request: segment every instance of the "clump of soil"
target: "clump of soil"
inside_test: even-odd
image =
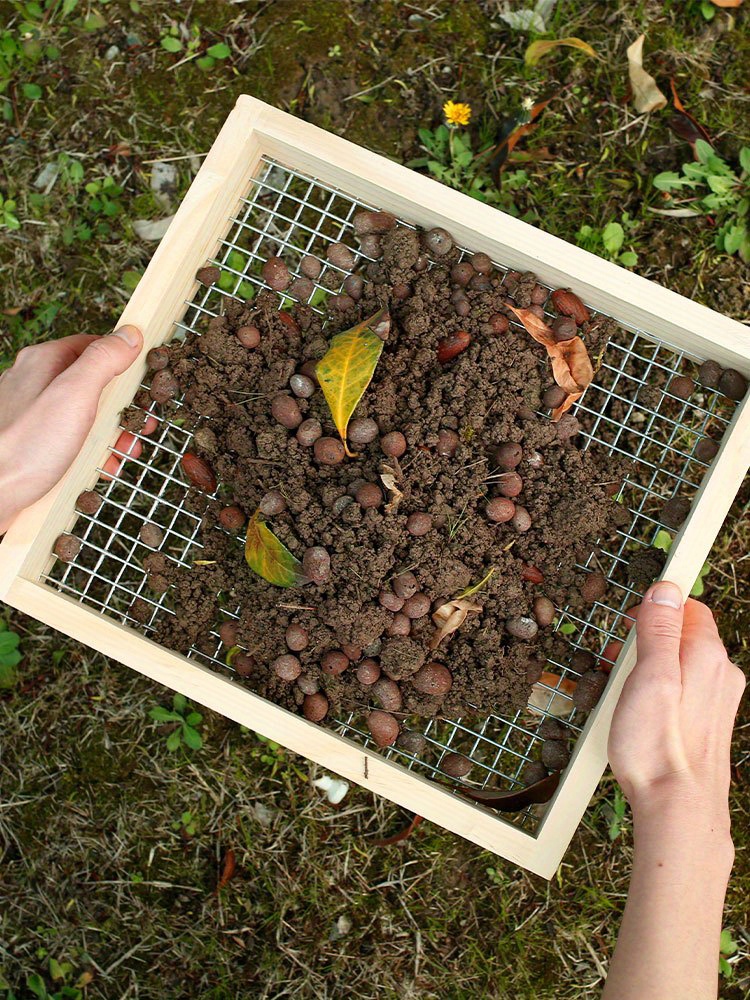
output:
[[[190,334],[154,364],[151,397],[168,410],[178,391],[185,394],[179,417],[196,432],[186,477],[194,484],[196,459],[210,467],[220,485],[216,501],[191,488],[189,504],[203,516],[201,562],[186,570],[168,562],[150,570],[158,588],[171,581],[176,614],[158,622],[156,639],[183,652],[192,645],[213,654],[224,613],[239,610],[239,622],[221,632],[240,648],[232,663],[255,691],[317,720],[331,710],[354,709],[424,715],[478,711],[510,712],[527,703],[529,688],[552,644],[551,603],[581,605],[595,597],[575,567],[626,515],[610,494],[624,471],[613,458],[578,448],[578,421],[568,413],[556,424],[536,413],[544,398],[559,404],[546,351],[513,321],[507,303],[539,310],[548,295],[532,274],[500,274],[483,253],[463,262],[448,233],[419,234],[381,213],[361,213],[358,238],[376,260],[345,282],[345,292],[330,297],[325,319],[304,304],[279,312],[279,295],[267,290],[246,304],[232,300],[200,337]],[[332,337],[387,305],[392,319],[375,373],[350,423],[353,459],[345,456],[314,370]],[[289,590],[273,586],[247,568],[243,554],[243,531],[225,530],[229,506],[240,524],[260,509],[273,532],[301,562],[311,581]],[[434,610],[486,578],[463,622],[434,648]],[[584,315],[581,330],[594,357],[612,334],[612,321]],[[286,287],[288,272],[275,257],[267,279]],[[398,732],[375,715],[379,741],[393,742]]]

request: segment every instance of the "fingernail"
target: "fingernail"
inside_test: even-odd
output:
[[[677,610],[681,609],[683,603],[681,590],[675,584],[664,581],[654,585],[649,593],[648,598],[651,602],[658,605],[667,606]]]
[[[131,347],[139,346],[140,342],[140,333],[136,327],[129,325],[125,325],[112,333],[111,335],[122,339]]]

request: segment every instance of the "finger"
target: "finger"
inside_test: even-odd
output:
[[[681,591],[675,584],[661,580],[648,590],[638,611],[636,627],[637,663],[636,669],[643,676],[650,675],[680,679],[680,645],[683,622],[683,600]]]
[[[142,453],[142,445],[139,439],[129,432],[123,432],[119,437],[115,445],[115,450],[104,463],[101,479],[108,481],[117,476],[128,459],[139,459]]]
[[[103,389],[115,377],[123,372],[133,363],[143,344],[142,336],[139,330],[133,326],[127,325],[117,330],[111,335],[95,339],[66,370],[59,375],[50,386],[81,397],[96,404]]]

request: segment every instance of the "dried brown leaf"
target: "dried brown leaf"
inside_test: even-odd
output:
[[[462,794],[474,800],[502,811],[517,811],[523,809],[532,804],[543,803],[549,801],[559,785],[560,772],[556,771],[544,778],[524,788],[505,792],[461,787]]]
[[[229,848],[226,852],[221,875],[217,884],[215,892],[217,893],[226,886],[233,877],[236,871],[236,857],[233,849]]]
[[[533,686],[528,706],[531,710],[539,713],[561,717],[569,715],[573,708],[572,697],[576,687],[576,682],[553,673],[545,671]]]
[[[577,336],[565,341],[556,341],[550,327],[529,309],[512,307],[508,306],[518,318],[531,337],[545,347],[551,360],[553,375],[556,383],[575,399],[566,400],[561,407],[554,411],[552,419],[556,421],[582,394],[594,378],[594,370],[584,343],[581,338]]]
[[[387,846],[400,842],[408,838],[422,821],[423,817],[415,814],[410,822],[406,826],[389,837],[381,838],[376,838],[372,841],[375,845],[380,847]]]
[[[435,650],[443,639],[461,627],[465,621],[469,613],[480,613],[483,609],[482,605],[464,598],[457,598],[446,602],[435,611],[432,616],[433,621],[438,627],[429,644],[431,650]]]
[[[380,479],[387,491],[391,494],[391,498],[384,508],[386,512],[391,513],[397,509],[404,495],[397,484],[403,479],[403,474],[398,459],[394,457],[388,462],[383,462],[381,465]]]
[[[634,106],[639,113],[649,112],[660,109],[666,106],[667,100],[654,79],[643,67],[643,47],[646,36],[643,34],[627,48],[627,55],[630,81]]]
[[[668,122],[670,128],[681,138],[690,144],[695,155],[695,143],[701,138],[713,146],[713,141],[704,127],[686,110],[677,93],[674,79],[670,79],[670,84],[675,112]]]

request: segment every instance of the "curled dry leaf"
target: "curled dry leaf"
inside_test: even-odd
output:
[[[477,789],[461,787],[462,794],[474,800],[502,811],[517,811],[523,809],[532,804],[544,803],[550,800],[558,786],[561,772],[557,771],[525,788],[505,792],[493,790]]]
[[[643,47],[646,36],[643,34],[627,48],[627,54],[630,82],[634,106],[639,113],[649,112],[660,109],[666,106],[667,100],[651,75],[647,73],[643,67]]]
[[[701,138],[713,146],[713,141],[704,127],[686,110],[677,93],[674,79],[670,79],[670,85],[675,113],[669,120],[669,127],[681,138],[690,144],[697,159],[695,143]]]
[[[740,7],[743,1],[744,0],[710,0],[715,6],[726,9],[735,9]]]
[[[577,400],[583,395],[583,391],[577,391],[568,394],[562,404],[552,410],[551,415],[551,419],[554,423],[558,422],[563,414],[568,411]]]
[[[532,711],[559,717],[569,716],[573,708],[572,697],[576,687],[576,682],[553,673],[545,671],[533,686],[528,706]]]
[[[578,49],[593,57],[598,55],[591,46],[578,37],[565,37],[565,38],[549,40],[538,40],[531,43],[528,47],[525,54],[525,63],[530,66],[536,65],[547,53],[560,46],[570,47]]]
[[[499,128],[494,149],[488,164],[489,171],[496,186],[500,187],[500,174],[509,156],[521,138],[536,128],[534,121],[542,112],[550,102],[551,97],[532,106],[530,110],[523,109],[503,121]]]
[[[225,853],[222,871],[214,893],[218,894],[222,888],[226,887],[236,872],[236,857],[233,849],[229,848]]]
[[[431,650],[435,650],[443,639],[461,627],[465,621],[469,613],[480,613],[483,609],[481,605],[462,597],[459,597],[444,603],[433,613],[432,618],[438,629],[432,637],[429,645]]]
[[[273,585],[283,587],[291,587],[301,583],[305,580],[301,563],[274,534],[262,520],[261,512],[257,510],[248,524],[245,547],[245,557],[248,564],[253,571]]]
[[[348,422],[371,380],[383,349],[384,343],[379,334],[390,328],[390,316],[387,309],[383,309],[346,331],[341,332],[332,338],[329,349],[316,366],[316,374],[348,456],[353,457],[346,442]]]
[[[415,814],[411,820],[406,826],[389,837],[381,838],[375,838],[372,842],[377,846],[388,846],[402,841],[408,838],[411,834],[422,821],[423,817]]]
[[[389,462],[383,462],[380,467],[381,471],[380,476],[381,481],[391,497],[388,503],[384,508],[386,512],[391,513],[397,509],[404,495],[397,484],[402,480],[403,473],[397,458],[393,457]]]

